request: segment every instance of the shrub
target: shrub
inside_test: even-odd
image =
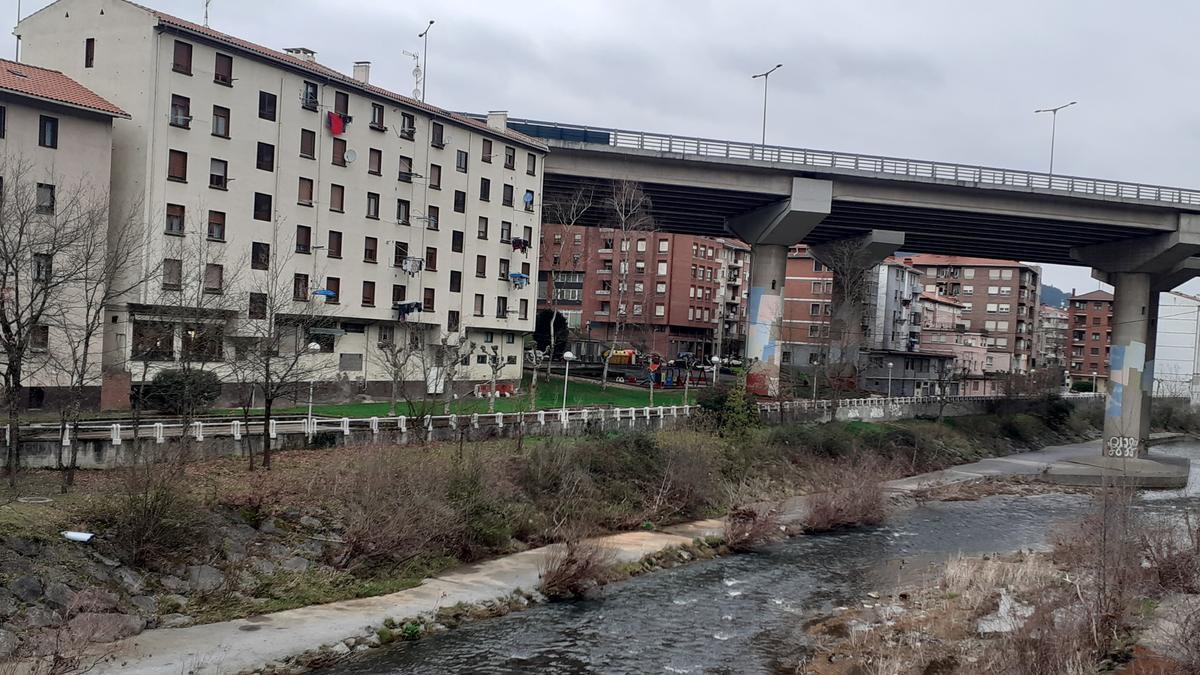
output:
[[[1004,418],[1001,423],[1002,432],[1006,436],[1025,444],[1031,444],[1036,442],[1039,436],[1044,430],[1042,423],[1034,416],[1024,413],[1018,413]]]
[[[154,375],[146,403],[151,407],[165,414],[180,415],[191,415],[209,409],[221,394],[221,379],[212,371],[193,369],[171,369],[160,371]]]
[[[804,521],[803,529],[809,533],[830,531],[848,527],[875,525],[883,522],[886,515],[884,492],[881,483],[888,475],[880,459],[864,458],[858,461],[830,461],[813,466],[810,475],[810,481],[816,491],[808,495],[808,513]]]
[[[551,600],[562,600],[582,597],[588,592],[606,581],[613,572],[614,562],[613,552],[590,540],[572,540],[554,547],[548,554],[542,565],[539,588],[540,592]]]
[[[725,543],[732,550],[742,552],[748,551],[781,538],[782,534],[776,511],[769,509],[758,509],[751,507],[744,507],[730,511],[725,520]]]
[[[1079,393],[1089,393],[1094,392],[1092,382],[1089,380],[1074,380],[1071,385],[1071,391]]]

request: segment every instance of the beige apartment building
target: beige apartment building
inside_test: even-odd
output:
[[[350,77],[318,62],[312,49],[275,50],[122,0],[59,0],[21,21],[17,30],[26,60],[63,71],[128,111],[133,119],[118,121],[113,130],[113,208],[141,207],[146,229],[142,274],[159,271],[124,307],[113,309],[107,339],[113,350],[108,364],[153,361],[151,370],[170,367],[186,344],[186,325],[162,319],[163,309],[193,304],[215,308],[204,321],[225,323],[220,338],[206,348],[213,369],[223,372],[237,337],[261,317],[264,288],[286,287],[294,313],[318,311],[336,320],[317,335],[298,336],[299,348],[315,340],[333,381],[357,383],[359,392],[378,393],[387,377],[375,364],[380,343],[421,337],[426,345],[463,340],[498,349],[504,365],[498,379],[520,378],[524,334],[533,329],[539,231],[545,145],[507,129],[504,114],[490,115],[486,123],[450,113],[371,84],[369,62],[356,62]],[[486,357],[477,349],[457,378],[478,381],[491,376]],[[197,295],[189,297],[187,278],[197,277]],[[428,373],[413,373],[409,380],[428,380]]]
[[[98,399],[101,377],[101,340],[88,341],[80,339],[81,314],[87,311],[87,302],[77,288],[80,278],[76,271],[63,270],[77,262],[68,258],[87,254],[89,242],[76,240],[59,242],[58,250],[42,250],[17,238],[37,242],[44,232],[47,244],[73,226],[68,221],[86,225],[82,218],[90,218],[103,226],[107,218],[114,119],[128,119],[126,112],[60,72],[0,59],[0,200],[7,200],[3,213],[5,235],[15,256],[31,253],[29,278],[19,278],[16,289],[2,289],[5,299],[18,305],[47,304],[40,323],[32,327],[24,377],[26,400],[21,404],[35,409],[54,405],[60,393],[73,382],[84,387],[91,399]],[[69,345],[88,352],[90,364],[79,371],[82,381],[61,365]],[[34,288],[40,280],[65,285],[57,291],[39,294]],[[15,310],[25,316],[32,316],[28,311]],[[36,213],[25,211],[31,205]]]

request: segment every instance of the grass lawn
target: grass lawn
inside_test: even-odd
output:
[[[572,379],[568,386],[568,405],[576,407],[607,405],[618,407],[638,407],[650,405],[650,393],[648,388],[636,389],[612,384],[605,390],[597,383]],[[383,417],[387,416],[389,404],[386,400],[377,402],[314,405],[314,415],[359,418],[376,416]],[[553,409],[562,406],[563,381],[561,377],[552,377],[548,380],[539,380],[535,409]],[[513,398],[496,399],[496,412],[516,412],[529,410],[529,377],[522,381],[520,394]],[[452,411],[459,414],[484,413],[488,412],[488,400],[469,396],[453,402]],[[654,396],[654,405],[683,405],[683,390],[661,391],[656,389]],[[306,406],[280,409],[280,413],[306,413]],[[399,413],[405,414],[406,408],[403,401],[397,403]],[[692,389],[688,394],[693,405],[698,394]],[[441,411],[440,404],[435,410],[439,415]]]

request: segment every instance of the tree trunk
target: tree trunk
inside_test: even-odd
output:
[[[271,441],[269,433],[269,426],[274,400],[274,396],[268,396],[264,391],[264,403],[263,426],[261,435],[263,439],[261,457],[261,464],[264,470],[271,470]]]
[[[604,358],[604,364],[602,372],[602,389],[606,389],[608,381],[607,380],[609,369],[609,365],[611,357],[612,347],[610,347],[608,351],[608,355]]]
[[[398,379],[394,372],[392,375],[389,410],[389,417],[396,417],[396,409],[398,393]]]
[[[17,474],[20,463],[19,404],[20,387],[11,385],[7,388],[6,395],[8,414],[9,441],[7,457],[7,466],[9,485],[15,489],[17,482]]]

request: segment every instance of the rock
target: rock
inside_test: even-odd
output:
[[[62,621],[60,614],[41,606],[34,606],[26,609],[24,615],[24,621],[25,625],[32,628],[45,627],[49,626],[52,627],[60,625]]]
[[[299,519],[299,523],[303,526],[310,529],[317,530],[323,529],[323,523],[318,519],[309,515],[305,515]]]
[[[130,597],[131,604],[142,613],[146,615],[152,615],[157,613],[158,609],[158,603],[156,599],[150,596],[142,595]]]
[[[0,589],[0,619],[10,616],[16,613],[19,608],[19,604],[16,598],[11,592],[6,589]]]
[[[870,598],[875,599],[879,599],[880,595],[876,592],[868,592],[866,595]]]
[[[376,647],[380,646],[381,642],[379,638],[377,633],[371,633],[363,638],[363,642],[367,645],[371,647]]]
[[[92,555],[101,563],[109,567],[117,567],[121,565],[119,561],[105,556],[92,550]]]
[[[127,567],[122,566],[114,569],[113,574],[122,587],[131,594],[139,594],[143,590],[145,582],[141,574]]]
[[[226,559],[232,562],[237,562],[245,558],[246,554],[246,543],[233,538],[227,537],[222,541],[222,546]]]
[[[352,650],[343,642],[338,642],[331,646],[331,650],[335,655],[342,656],[349,654]]]
[[[22,537],[12,536],[6,536],[3,541],[4,547],[12,550],[21,555],[32,557],[36,557],[41,553],[42,546],[38,541]]]
[[[296,547],[296,553],[310,559],[319,559],[324,553],[324,546],[322,542],[311,539],[307,539]]]
[[[58,582],[52,582],[45,587],[44,592],[44,599],[46,604],[56,609],[61,610],[72,608],[75,603],[77,593],[65,584]]]
[[[8,586],[9,590],[21,601],[27,603],[31,603],[42,597],[44,589],[41,582],[36,576],[26,575],[17,578],[11,581]]]
[[[307,571],[310,565],[310,561],[305,558],[297,556],[292,556],[282,561],[280,564],[281,569],[285,571],[299,573]]]
[[[363,644],[359,644],[355,646],[354,651],[357,652],[369,651],[372,647],[365,643]]]
[[[191,616],[179,613],[165,614],[159,618],[159,627],[164,628],[178,628],[190,625],[195,621]]]
[[[277,567],[275,563],[267,559],[256,557],[249,557],[246,562],[249,566],[250,570],[259,575],[268,576],[276,573]]]
[[[171,611],[185,608],[189,602],[187,597],[176,594],[163,595],[159,600],[159,606],[165,610]]]
[[[0,629],[0,657],[6,657],[11,656],[18,646],[19,642],[16,634],[8,630]]]
[[[159,578],[160,585],[165,589],[173,593],[179,593],[186,592],[189,588],[188,583],[178,577],[171,575],[164,575]]]
[[[259,525],[258,531],[267,535],[277,535],[281,533],[281,531],[276,524],[274,519],[272,518],[264,521]]]
[[[75,616],[68,624],[71,630],[78,638],[97,643],[111,642],[135,635],[141,632],[144,625],[142,618],[124,614],[105,614],[86,612]]]
[[[97,588],[88,588],[77,593],[75,599],[75,608],[81,611],[108,612],[117,610],[119,603],[119,595]]]
[[[188,586],[191,590],[203,593],[214,591],[222,586],[225,582],[224,574],[216,568],[208,565],[195,565],[187,567]]]
[[[1032,606],[1014,600],[1005,588],[1001,590],[999,606],[996,612],[990,615],[980,618],[977,623],[977,632],[984,637],[1011,633],[1021,628],[1024,624],[1026,619],[1031,616],[1034,610]]]

